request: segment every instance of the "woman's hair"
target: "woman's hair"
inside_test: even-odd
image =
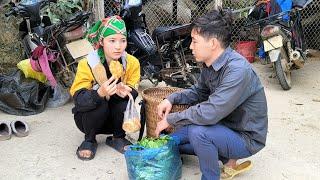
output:
[[[233,21],[231,12],[226,10],[218,9],[220,10],[214,10],[202,16],[195,20],[192,24],[192,29],[194,30],[200,35],[206,38],[216,38],[220,41],[221,45],[225,48],[229,46],[231,41],[232,20]]]

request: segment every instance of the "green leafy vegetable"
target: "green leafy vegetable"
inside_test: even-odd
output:
[[[146,148],[158,148],[163,146],[167,144],[169,139],[170,139],[170,136],[166,135],[155,139],[156,138],[146,138],[146,137],[141,140],[136,144]]]

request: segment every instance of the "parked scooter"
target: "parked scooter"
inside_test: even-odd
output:
[[[155,29],[152,35],[153,39],[156,41],[160,58],[162,64],[160,72],[160,78],[170,85],[183,88],[188,87],[196,83],[198,79],[200,72],[201,64],[196,63],[189,47],[192,40],[191,37],[191,24],[184,24],[186,25],[181,25],[166,27],[159,27]]]
[[[263,42],[263,47],[266,54],[269,62],[273,64],[276,75],[280,83],[281,87],[285,90],[289,90],[292,86],[291,77],[291,70],[296,69],[302,68],[306,59],[306,47],[304,38],[303,29],[301,22],[300,10],[306,7],[313,0],[309,0],[301,4],[301,1],[293,1],[293,5],[291,10],[278,13],[258,20],[245,26],[250,27],[253,25],[260,25],[261,29],[261,38]],[[260,12],[258,15],[259,19],[267,14],[263,12],[261,13],[261,6],[255,6],[253,10],[250,12],[249,16],[254,14],[251,12]],[[287,21],[283,19],[285,16],[289,19]]]
[[[62,20],[56,24],[51,24],[50,17],[40,15],[40,10],[51,2],[57,2],[54,0],[23,0],[17,4],[11,3],[11,8],[9,12],[5,14],[6,18],[12,15],[22,17],[23,21],[19,25],[19,32],[24,50],[26,58],[30,58],[35,49],[40,46],[46,47],[50,52],[58,54],[52,62],[49,62],[50,69],[52,72],[54,77],[64,85],[64,86],[69,87],[73,81],[75,70],[74,68],[70,68],[75,65],[74,59],[67,59],[64,53],[64,49],[66,45],[66,40],[63,33],[72,31],[84,25],[88,19],[91,13],[81,12],[76,13],[73,17],[68,20]]]
[[[123,5],[119,0],[114,0],[113,2],[114,8],[109,9],[109,12],[106,12],[107,15],[114,15],[115,12],[115,8],[120,7],[120,15],[124,20],[126,24],[128,35],[128,42],[127,51],[139,59],[141,67],[141,74],[144,79],[149,79],[154,85],[163,80],[168,84],[173,86],[184,87],[190,86],[196,82],[196,75],[192,75],[193,71],[194,63],[188,64],[185,53],[188,51],[191,40],[190,35],[190,25],[186,25],[165,27],[159,27],[155,29],[151,38],[147,27],[145,14],[142,11],[142,0],[126,0]]]

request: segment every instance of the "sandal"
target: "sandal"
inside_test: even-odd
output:
[[[3,122],[5,121],[0,121],[0,141],[6,140],[10,139],[12,134],[12,130],[9,123]]]
[[[21,120],[15,120],[10,123],[10,124],[13,134],[14,134],[18,137],[23,137],[28,136],[29,132],[29,128],[26,122]]]
[[[125,151],[127,146],[130,145],[132,145],[132,143],[125,138],[114,138],[111,136],[110,136],[106,138],[106,144],[114,149],[119,152],[123,154],[124,154]]]
[[[83,141],[79,147],[78,148],[76,152],[77,157],[81,160],[90,160],[94,158],[95,156],[95,155],[97,148],[97,144],[95,141],[94,143],[89,141]],[[82,150],[87,150],[91,151],[91,155],[88,157],[84,157],[80,155],[80,151],[84,151]]]
[[[251,161],[246,161],[238,165],[234,168],[232,168],[225,166],[222,167],[221,176],[220,174],[221,179],[227,180],[231,179],[235,176],[243,172],[247,171],[251,169],[252,165]]]

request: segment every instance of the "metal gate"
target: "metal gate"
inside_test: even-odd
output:
[[[213,9],[217,3],[217,1],[209,0],[144,0],[143,10],[146,15],[147,25],[151,33],[157,26],[168,26],[187,23]],[[305,39],[307,44],[307,48],[312,49],[320,49],[320,0],[315,0],[305,8],[302,12],[302,22],[304,29]],[[232,41],[235,42],[240,40],[253,39],[258,37],[258,30],[254,28],[246,32],[242,30],[242,26],[246,20],[246,15],[247,11],[243,11],[238,13],[234,21],[233,28],[232,37]],[[247,7],[252,6],[255,0],[222,0],[222,4],[224,8],[230,8],[234,10],[244,9]],[[105,0],[105,13],[109,12],[111,6],[114,1],[118,2],[124,0]]]

